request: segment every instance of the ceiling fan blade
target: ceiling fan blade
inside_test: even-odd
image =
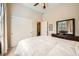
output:
[[[40,3],[36,3],[36,4],[33,5],[36,6]]]
[[[43,9],[47,8],[46,7],[44,2],[44,4]]]

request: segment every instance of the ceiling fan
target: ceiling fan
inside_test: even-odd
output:
[[[41,4],[43,4],[43,9],[46,9],[46,3],[42,3]],[[35,6],[39,5],[40,3],[36,3],[32,6]]]

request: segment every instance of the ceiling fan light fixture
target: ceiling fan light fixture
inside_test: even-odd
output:
[[[39,4],[44,8],[42,9],[46,9],[47,3],[37,3],[33,5],[36,6]]]
[[[37,3],[32,6],[36,6],[40,3]]]

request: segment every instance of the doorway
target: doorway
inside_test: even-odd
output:
[[[46,35],[47,37],[48,33],[48,22],[45,20],[41,22],[41,35]]]
[[[37,22],[37,36],[40,36],[41,34],[41,22]]]

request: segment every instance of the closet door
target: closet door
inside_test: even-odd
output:
[[[11,33],[12,31],[11,35],[12,33],[11,40],[11,44],[12,46],[16,46],[20,40],[26,39],[27,38],[32,37],[33,31],[33,27],[32,29],[33,25],[33,20],[31,19],[18,17],[12,17],[12,22],[11,20],[12,25],[11,28],[12,26],[11,30],[12,29]]]

